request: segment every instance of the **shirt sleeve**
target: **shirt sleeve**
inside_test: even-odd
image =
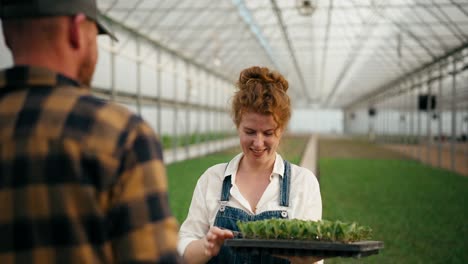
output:
[[[301,171],[300,176],[303,176],[300,181],[303,194],[302,198],[300,200],[297,210],[297,218],[305,220],[311,220],[316,221],[322,219],[322,205],[321,194],[319,185],[318,181],[316,177],[310,170],[300,167]],[[315,262],[315,264],[322,264],[325,262],[322,260]]]
[[[300,169],[299,181],[298,185],[302,194],[299,200],[296,210],[296,217],[300,219],[307,220],[312,220],[316,221],[322,219],[322,202],[319,184],[317,179],[315,175],[309,170],[304,168],[299,167]]]
[[[117,180],[112,189],[110,197],[108,214],[109,232],[113,254],[116,263],[180,263],[181,259],[177,252],[177,233],[178,225],[169,208],[166,173],[162,158],[161,144],[154,134],[152,129],[144,122],[140,120],[134,128],[129,131],[117,174]]]
[[[208,210],[205,197],[207,192],[208,185],[206,177],[207,172],[205,172],[198,181],[194,191],[186,220],[182,224],[179,234],[179,238],[178,251],[180,255],[183,255],[185,251],[187,246],[193,241],[197,240],[205,236],[208,231],[210,227],[209,219]]]

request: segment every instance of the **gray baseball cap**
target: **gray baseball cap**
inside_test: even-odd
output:
[[[97,7],[96,0],[0,0],[0,18],[5,20],[9,19],[35,17],[58,16],[71,16],[80,13],[84,14],[91,20],[95,22],[98,28],[99,34],[108,34],[115,42],[117,39],[113,33],[107,28],[103,22],[103,18]]]

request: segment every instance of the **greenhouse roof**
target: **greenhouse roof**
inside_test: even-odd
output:
[[[278,70],[289,79],[293,101],[299,107],[322,107],[343,108],[369,98],[389,85],[462,49],[462,68],[466,69],[468,38],[468,0],[320,0],[316,1],[298,0],[176,0],[99,0],[98,4],[105,16],[115,24],[123,26],[205,67],[234,82],[243,68],[253,65],[264,65]],[[126,39],[121,37],[117,45],[125,45]],[[468,96],[468,87],[463,87],[462,95]],[[309,4],[311,14],[304,14]]]

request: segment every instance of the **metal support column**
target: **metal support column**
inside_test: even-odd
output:
[[[208,125],[209,131],[209,146],[210,152],[214,151],[215,144],[214,143],[214,125],[213,118],[214,114],[215,114],[213,109],[210,110],[208,117],[209,122],[208,120],[209,127]],[[213,104],[212,102],[212,98],[214,94],[213,87],[213,76],[209,75],[208,76],[208,99],[207,97],[208,105],[211,109]]]
[[[175,104],[174,109],[173,131],[171,138],[173,139],[172,144],[173,150],[174,160],[177,160],[177,148],[179,144],[178,121],[179,116],[178,115],[179,106]],[[173,90],[174,101],[179,101],[178,94],[177,73],[176,75],[177,69],[177,63],[176,58],[173,54],[171,57],[172,61],[172,64]]]
[[[136,74],[136,95],[137,111],[140,116],[142,116],[141,88],[141,69],[142,61],[140,57],[141,53],[141,42],[139,38],[135,36],[136,40],[136,55],[137,59],[136,61],[137,65]]]
[[[400,122],[402,123],[401,136],[400,143],[404,145],[406,142],[407,144],[407,137],[408,123],[407,125],[408,120],[406,106],[406,97],[404,91],[404,84],[400,84],[400,88],[399,86],[400,92],[401,107]]]
[[[468,104],[464,104],[466,105],[462,106],[465,111],[465,113],[462,118],[462,123],[466,124],[465,125],[464,133],[465,137],[465,141],[463,141],[465,159],[465,163],[464,161],[466,171],[468,171],[468,120]],[[463,68],[461,71],[461,78],[468,79],[468,67],[467,69],[468,61],[468,50],[465,50],[464,55],[462,55]],[[465,74],[465,76],[462,75]]]
[[[186,89],[186,98],[185,98],[187,103],[186,110],[186,131],[185,135],[186,133],[185,139],[186,137],[185,146],[185,150],[187,159],[190,157],[189,148],[191,141],[190,122],[191,122],[190,117],[191,110],[189,104],[190,100],[191,88],[191,84],[189,76],[189,67],[188,62],[184,60],[185,73]]]
[[[443,140],[446,140],[441,136],[443,135],[442,128],[443,113],[442,108],[442,96],[443,74],[443,63],[439,61],[439,71],[438,88],[437,95],[438,99],[437,101],[438,127],[438,142],[437,161],[438,167],[442,167],[442,148]]]
[[[432,100],[432,81],[430,81],[432,76],[432,70],[429,70],[428,74],[427,89],[427,96],[426,115],[427,142],[426,155],[426,160],[429,165],[431,165],[431,157],[432,137],[432,129],[431,131],[432,123],[432,113],[433,115],[432,107],[433,109]]]
[[[162,78],[161,67],[159,66],[161,63],[161,51],[162,50],[156,49],[156,84],[157,104],[157,132],[160,137],[162,137],[162,108],[161,104],[162,94]]]
[[[221,93],[220,83],[219,79],[216,78],[215,87],[215,107],[219,108],[220,97]],[[221,112],[217,110],[215,118],[216,122],[216,128],[217,134],[221,134],[221,126],[220,124]],[[221,149],[222,142],[220,139],[218,144],[217,149]]]
[[[217,77],[216,79],[214,76],[213,81],[213,107],[216,107],[214,108],[218,109],[217,102],[218,104],[219,89]],[[214,111],[216,112],[213,112],[213,124],[215,135],[215,139],[218,140],[220,132],[218,120],[219,118],[219,110]],[[217,150],[219,145],[218,143],[217,143],[215,144],[216,148]],[[218,142],[220,141],[215,141]]]
[[[416,96],[417,94],[416,100],[417,118],[417,137],[418,141],[417,150],[418,150],[417,159],[418,161],[422,161],[422,154],[421,147],[422,143],[421,136],[421,111],[419,108],[418,102],[419,98],[418,89],[416,89]],[[419,75],[419,83],[422,83],[421,82],[421,78]],[[420,89],[421,87],[419,86],[418,88]],[[421,84],[417,84],[419,85]]]
[[[405,110],[406,108],[405,114],[405,118],[406,130],[405,128],[406,134],[406,142],[405,142],[408,148],[408,156],[412,157],[411,156],[412,138],[412,123],[411,115],[412,117],[411,106],[412,99],[411,93],[411,89],[406,90],[405,88],[403,93],[403,95],[407,102],[405,103],[406,105]],[[404,86],[409,85],[405,81]]]
[[[413,110],[411,114],[411,133],[413,144],[414,142],[413,155],[412,155],[416,160],[417,158],[417,154],[419,142],[419,139],[417,135],[417,117],[418,113],[417,94],[417,90],[415,86],[414,88],[414,77],[411,78],[410,87],[410,95],[412,100],[411,101],[412,108]]]
[[[344,110],[343,123],[343,132],[345,135],[350,133],[349,132],[347,128],[349,115],[349,111],[346,109]]]
[[[382,113],[378,116],[379,124],[379,132],[380,138],[379,142],[384,142],[385,144],[386,138],[386,118],[385,103],[383,100],[381,103],[381,108],[379,112],[380,113]]]
[[[373,123],[374,119],[375,118],[368,113],[367,112],[368,122],[368,140],[372,142],[374,141],[374,125]]]
[[[453,69],[452,76],[452,80],[451,113],[451,145],[450,143],[451,168],[454,172],[456,166],[455,162],[456,156],[456,135],[457,137],[456,130],[456,94],[457,96],[456,90],[456,86],[457,64],[457,58],[454,56],[452,56]]]
[[[384,141],[386,143],[390,143],[391,139],[391,134],[389,125],[390,119],[390,114],[388,106],[390,102],[389,103],[389,99],[387,99],[384,103],[383,101],[384,107],[383,124],[385,138]],[[384,106],[387,105],[387,107]]]
[[[116,83],[115,76],[116,78],[115,69],[116,71],[115,66],[116,49],[115,47],[116,45],[114,41],[111,41],[110,62],[110,77],[111,81],[110,85],[111,91],[111,97],[110,99],[115,102],[116,100]]]
[[[198,73],[194,73],[194,78],[198,78],[194,80],[193,88],[197,90],[196,95],[197,93],[197,100],[196,104],[201,105],[202,105],[200,93],[200,87],[202,87],[200,80],[201,73],[199,68],[195,68]],[[201,139],[202,131],[201,132],[202,121],[202,108],[199,108],[197,112],[197,120],[196,124],[197,128],[196,131],[197,135],[196,140],[197,144],[202,142],[204,141],[199,139]],[[202,148],[199,144],[198,151],[198,152],[201,157],[202,153]]]
[[[206,125],[206,130],[204,138],[205,139],[207,152],[211,151],[210,150],[210,131],[210,111],[212,111],[208,109],[206,113],[206,121],[205,119]],[[204,82],[203,87],[205,87],[205,91],[206,93],[205,97],[206,103],[205,101],[206,106],[209,106],[210,89],[209,84],[209,77],[207,72],[204,72]]]

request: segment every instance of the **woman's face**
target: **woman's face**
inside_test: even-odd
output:
[[[270,162],[274,162],[276,155],[276,151],[278,147],[282,133],[282,131],[277,131],[276,135],[275,133],[278,124],[274,120],[272,115],[264,115],[252,112],[248,112],[243,114],[241,121],[238,128],[238,131],[240,139],[240,144],[245,157],[251,162],[265,164]]]

